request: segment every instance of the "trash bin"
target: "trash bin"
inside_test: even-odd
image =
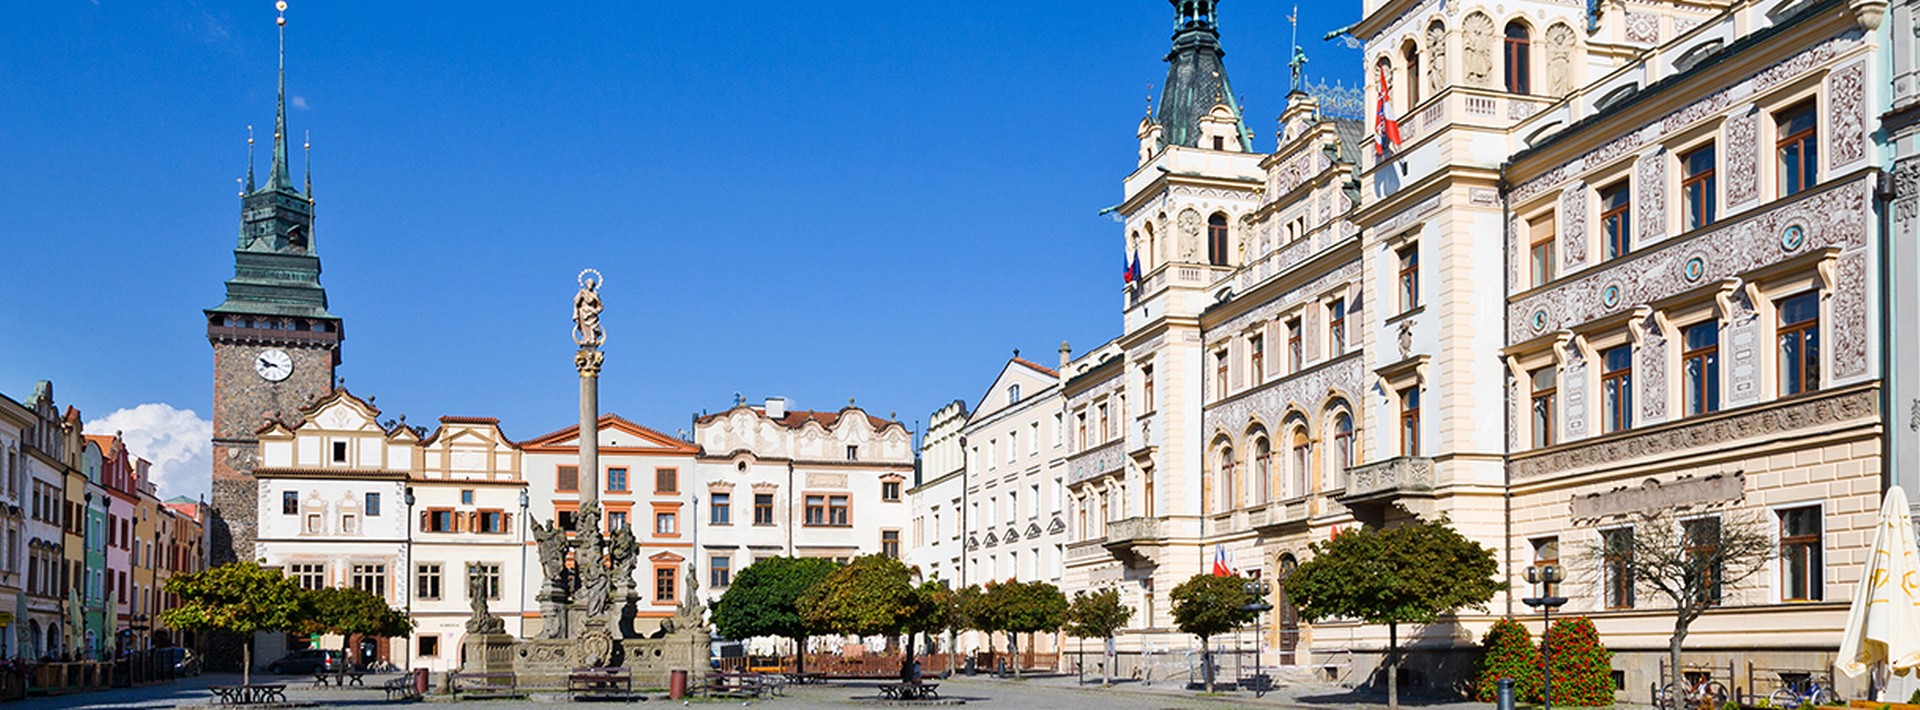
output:
[[[1512,678],[1503,677],[1497,681],[1497,687],[1496,706],[1497,710],[1515,710],[1515,698]]]
[[[414,693],[418,696],[424,697],[428,691],[429,679],[429,673],[426,668],[412,670],[413,677],[412,681]]]
[[[688,686],[688,671],[678,669],[670,671],[669,694],[669,698],[676,700],[684,698],[687,694]]]
[[[964,674],[970,677],[976,675],[976,658],[970,654],[965,658],[964,669]]]

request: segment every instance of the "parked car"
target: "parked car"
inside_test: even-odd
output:
[[[267,665],[268,672],[276,674],[307,674],[338,671],[344,667],[342,652],[336,650],[304,649],[291,652]]]

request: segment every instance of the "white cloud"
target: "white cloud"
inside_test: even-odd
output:
[[[197,498],[209,492],[212,466],[211,443],[212,423],[190,410],[178,409],[164,403],[148,403],[112,412],[104,417],[86,423],[85,430],[88,434],[110,435],[120,431],[130,453],[151,462],[150,476],[162,499],[180,495]]]
[[[302,96],[297,95],[292,98],[290,103],[295,109],[302,110],[306,110],[310,108],[306,99]]]

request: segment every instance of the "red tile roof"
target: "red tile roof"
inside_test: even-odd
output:
[[[1052,377],[1058,377],[1059,373],[1055,370],[1038,364],[1034,362],[1017,356],[1013,358],[1013,362],[1023,365]]]

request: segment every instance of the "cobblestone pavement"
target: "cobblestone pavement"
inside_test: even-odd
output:
[[[1335,687],[1282,688],[1257,699],[1248,694],[1232,693],[1204,696],[1171,684],[1144,685],[1128,682],[1104,689],[1069,676],[1003,680],[980,677],[943,680],[941,696],[974,707],[1080,710],[1144,710],[1250,708],[1383,709],[1384,699]],[[211,701],[206,686],[239,683],[238,675],[212,675],[145,687],[35,698],[6,704],[6,710],[173,708],[206,705]],[[852,682],[791,688],[787,696],[756,701],[689,700],[684,705],[715,708],[744,706],[799,710],[871,706],[882,707],[874,682]],[[367,678],[369,688],[312,688],[303,676],[255,676],[255,682],[287,682],[290,702],[324,708],[366,707],[386,705],[378,684],[390,676]],[[538,693],[522,701],[483,701],[460,703],[471,710],[531,710],[565,703],[559,694]],[[1401,705],[1417,710],[1482,710],[1490,705],[1405,697]],[[659,695],[635,708],[681,706]],[[445,700],[429,699],[424,705],[440,706]]]

